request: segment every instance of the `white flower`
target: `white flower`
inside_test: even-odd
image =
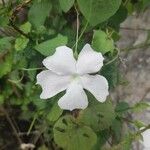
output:
[[[85,89],[91,92],[99,102],[104,102],[109,93],[108,92],[108,83],[106,79],[102,76],[97,74],[95,75],[89,75],[99,71],[103,65],[103,61],[104,59],[101,53],[95,52],[88,43],[83,48],[78,57],[78,58],[77,62],[73,56],[73,50],[65,46],[61,46],[56,48],[56,53],[55,51],[54,55],[50,56],[43,60],[43,64],[48,70],[43,71],[37,75],[37,84],[40,84],[42,88],[42,92],[40,96],[41,99],[47,99],[52,97],[60,92],[66,90],[66,94],[62,97],[59,99],[58,104],[59,105],[61,109],[69,110],[80,109],[85,109],[88,105],[88,100],[85,91],[82,89]]]
[[[144,147],[144,149],[142,150],[150,150],[150,129],[146,130],[146,131],[142,133],[143,139],[143,141],[141,141]]]

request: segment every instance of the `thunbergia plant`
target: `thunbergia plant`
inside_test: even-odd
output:
[[[129,150],[134,149],[136,143],[140,144],[142,150],[150,150],[149,139],[149,135],[150,125],[134,119],[137,113],[141,113],[150,107],[149,103],[143,100],[137,103],[127,103],[126,100],[119,97],[116,99],[114,95],[117,93],[117,86],[122,87],[123,91],[128,88],[128,83],[122,72],[126,63],[122,57],[122,52],[126,52],[130,57],[130,51],[142,47],[146,48],[149,47],[150,36],[142,43],[138,45],[131,45],[124,48],[117,46],[117,42],[122,38],[119,31],[124,27],[120,25],[128,16],[142,13],[150,7],[150,0],[1,0],[0,3],[0,150],[16,150],[18,149],[25,150],[33,149],[42,150]],[[148,29],[140,29],[141,32],[146,32]]]

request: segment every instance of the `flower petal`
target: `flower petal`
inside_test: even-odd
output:
[[[69,74],[75,73],[76,71],[76,61],[74,57],[73,58],[73,53],[72,49],[71,49],[66,46],[61,46],[56,48],[56,53],[55,51],[54,55],[48,57],[43,60],[43,65],[50,70],[58,74],[64,75]]]
[[[150,129],[146,130],[146,131],[142,133],[143,139],[142,143],[145,148],[149,148],[150,150]]]
[[[71,81],[72,77],[70,76],[60,76],[54,73],[49,70],[45,70],[47,71],[43,71],[37,75],[37,84],[40,84],[42,88],[42,92],[40,96],[41,99],[47,99],[52,97],[62,91],[66,89],[67,89],[67,88]]]
[[[59,105],[61,109],[68,110],[73,111],[71,110],[78,109],[84,109],[88,106],[88,102],[87,97],[81,85],[76,82],[72,82],[68,88],[65,95],[59,99],[61,100],[58,101],[58,105]]]
[[[89,44],[86,44],[83,48],[79,55],[76,67],[77,67],[77,71],[79,74],[94,73],[98,72],[101,68],[103,65],[103,61],[104,59],[101,53],[94,51]]]
[[[108,90],[108,83],[105,77],[98,75],[85,75],[81,77],[82,82],[84,89],[86,89],[92,93],[98,101],[103,102],[105,101],[109,93]]]

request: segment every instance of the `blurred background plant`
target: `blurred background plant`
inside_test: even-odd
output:
[[[84,110],[75,110],[71,112],[62,110],[58,107],[57,102],[62,93],[57,95],[49,100],[41,100],[39,96],[41,92],[41,88],[36,85],[36,77],[37,73],[44,69],[41,62],[47,56],[51,55],[55,52],[55,48],[61,45],[66,45],[74,49],[75,52],[79,52],[85,43],[90,43],[95,50],[101,52],[105,57],[104,65],[100,73],[108,79],[111,93],[117,92],[116,89],[119,85],[123,85],[124,89],[129,84],[119,66],[125,63],[120,54],[123,50],[127,55],[131,49],[146,48],[150,45],[149,33],[150,29],[138,29],[146,31],[147,35],[145,39],[142,43],[138,42],[123,48],[117,47],[116,43],[122,38],[119,32],[121,29],[134,31],[132,29],[121,26],[121,23],[125,21],[127,17],[133,14],[139,15],[148,9],[150,5],[150,0],[77,0],[0,0],[0,150],[34,149],[43,150],[59,149],[70,150],[101,150],[105,149],[112,150],[131,150],[133,141],[138,141],[141,137],[141,133],[150,128],[150,125],[145,125],[142,121],[133,119],[131,114],[137,113],[149,108],[149,103],[142,101],[132,104],[125,101],[120,101],[117,99],[112,99],[111,95],[105,103],[98,103],[93,96],[87,93],[91,104]],[[124,130],[124,123],[128,126]],[[144,127],[142,131],[140,127]]]

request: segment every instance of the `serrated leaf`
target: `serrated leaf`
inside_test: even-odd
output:
[[[113,52],[113,51],[115,47],[114,48],[114,43],[113,41],[104,31],[100,30],[95,30],[94,33],[92,41],[92,46],[94,49],[95,50],[102,53],[103,54],[107,53],[108,52]]]
[[[15,42],[15,47],[16,51],[21,51],[25,49],[26,48],[29,41],[30,40],[22,36],[18,38],[17,38]]]
[[[30,9],[29,11],[28,18],[30,22],[33,26],[34,28],[38,30],[40,27],[44,25],[45,21],[49,14],[52,7],[51,1],[49,0],[34,0],[33,4]]]
[[[69,11],[70,9],[73,5],[75,1],[76,0],[59,0],[60,5],[61,9],[65,12]]]
[[[95,26],[96,25],[105,21],[109,18],[114,15],[117,10],[118,10],[121,3],[121,0],[88,0],[90,1],[84,0],[77,0],[80,10],[85,17],[91,25]]]
[[[67,44],[68,40],[67,37],[60,34],[58,34],[58,36],[54,38],[41,43],[40,44],[35,46],[35,49],[41,53],[42,55],[47,56],[52,55],[55,51],[55,50],[58,46],[62,46]]]
[[[93,129],[95,130],[93,131],[98,131],[102,130],[107,129],[111,126],[112,123],[115,118],[115,114],[114,109],[112,104],[108,99],[105,103],[101,103],[95,100],[95,102],[90,105],[89,105],[87,109],[81,111],[79,117],[79,121],[89,126]]]
[[[28,33],[31,31],[31,26],[30,22],[28,22],[24,23],[24,24],[20,26],[20,30],[21,30],[25,33],[27,34]]]
[[[92,129],[86,126],[77,124],[75,119],[72,116],[68,115],[59,119],[54,126],[54,130],[53,128],[54,134],[54,141],[62,148],[66,150],[91,150],[92,147],[96,144],[97,138],[96,134],[94,133]]]

